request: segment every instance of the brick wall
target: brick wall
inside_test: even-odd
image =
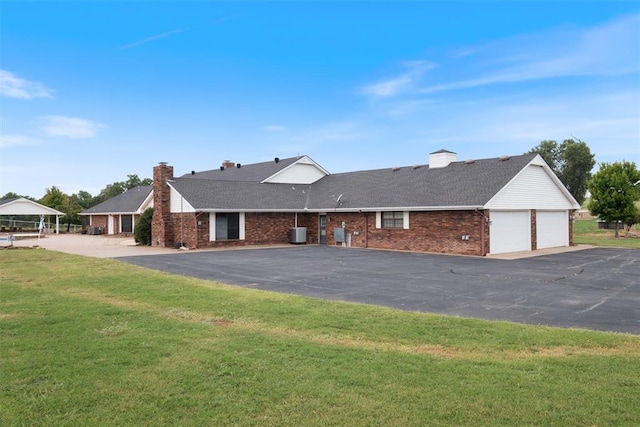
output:
[[[171,247],[174,245],[174,229],[175,225],[170,210],[170,189],[167,182],[173,179],[173,167],[162,163],[153,168],[153,185],[154,209],[151,226],[152,230],[152,246]]]
[[[327,244],[335,246],[334,233],[334,228],[339,228],[344,220],[346,228],[346,232],[351,234],[351,246],[355,247],[417,251],[424,252],[473,255],[483,255],[482,246],[482,232],[481,227],[485,226],[485,253],[488,246],[488,232],[486,223],[481,215],[473,211],[437,211],[433,212],[409,212],[409,229],[384,228],[376,229],[376,213],[328,213],[327,218]],[[462,240],[462,235],[468,235],[470,240]]]
[[[197,220],[195,214],[185,214],[184,225],[184,234],[185,247],[196,248],[196,237],[198,248],[211,247],[227,247],[261,245],[289,244],[291,230],[295,225],[295,213],[249,212],[245,214],[245,240],[210,241],[210,215],[206,213],[197,215]],[[317,243],[317,214],[307,214],[299,213],[297,226],[302,227],[307,227],[307,243]],[[180,214],[172,214],[172,219],[175,229],[176,242],[179,240]]]

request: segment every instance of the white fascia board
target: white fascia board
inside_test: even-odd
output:
[[[413,207],[377,207],[355,208],[339,208],[335,209],[331,208],[313,209],[243,209],[202,209],[197,212],[213,213],[216,212],[224,213],[241,212],[275,212],[298,213],[311,213],[328,214],[338,212],[365,212],[388,211],[437,211],[458,210],[463,211],[468,210],[483,209],[483,205],[475,205],[471,206],[445,206],[425,207],[421,206]]]
[[[500,196],[502,192],[506,191],[510,184],[520,177],[530,165],[541,166],[545,172],[570,202],[573,209],[579,209],[580,206],[575,199],[539,154],[538,154],[526,165],[503,187],[482,207],[485,209],[490,209],[492,202]]]
[[[143,213],[147,208],[152,207],[153,207],[154,196],[154,192],[152,189],[149,194],[145,199],[140,206],[137,211],[137,213]]]
[[[312,165],[318,169],[325,176],[331,174],[325,169],[317,163],[310,158],[310,157],[305,155],[301,157],[294,162],[288,166],[268,177],[259,183],[268,183],[276,177],[284,173],[299,164]]]

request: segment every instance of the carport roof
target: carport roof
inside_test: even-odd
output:
[[[62,212],[41,204],[23,197],[18,198],[13,198],[0,201],[0,215],[55,215],[59,216],[66,215]]]

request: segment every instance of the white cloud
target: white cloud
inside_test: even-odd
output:
[[[609,21],[600,25],[585,29],[557,29],[545,32],[504,39],[487,45],[472,47],[467,50],[465,55],[457,55],[457,61],[450,67],[465,70],[458,79],[428,86],[418,91],[422,93],[433,93],[496,84],[520,82],[559,77],[586,76],[613,76],[640,72],[640,48],[637,41],[640,36],[640,13]]]
[[[42,118],[44,122],[42,128],[47,135],[55,137],[59,136],[77,139],[94,137],[98,132],[100,128],[105,127],[102,124],[88,120],[80,118],[64,116],[44,116]]]
[[[286,127],[279,125],[268,125],[264,127],[264,130],[268,132],[281,132],[287,129],[286,128]]]
[[[424,60],[406,62],[402,64],[405,71],[399,75],[380,82],[366,86],[361,90],[364,94],[375,97],[390,97],[407,91],[413,88],[426,71],[430,70],[436,66],[433,62]]]
[[[21,78],[10,72],[5,70],[0,70],[0,95],[5,97],[21,99],[46,98],[51,98],[53,91],[41,83],[29,81]]]
[[[26,136],[17,134],[10,134],[6,135],[4,134],[0,134],[0,148],[5,148],[27,146],[32,146],[38,144],[38,142]]]

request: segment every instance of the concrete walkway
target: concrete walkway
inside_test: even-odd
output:
[[[170,248],[163,248],[147,246],[136,246],[134,239],[131,237],[114,237],[105,235],[55,234],[47,234],[40,238],[34,237],[15,240],[12,245],[15,247],[37,247],[66,253],[89,256],[99,258],[111,258],[127,256],[155,255],[171,253],[176,253],[178,250]],[[9,245],[9,243],[2,241],[3,246]]]

